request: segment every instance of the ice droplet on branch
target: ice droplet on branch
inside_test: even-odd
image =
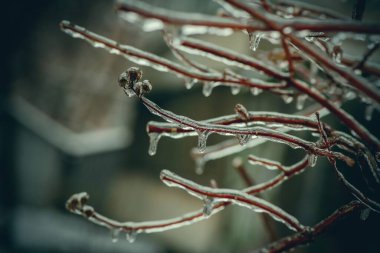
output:
[[[128,230],[126,233],[126,239],[129,243],[133,243],[136,239],[137,235],[137,232],[134,230]]]
[[[197,82],[197,79],[187,78],[185,78],[185,86],[187,90],[188,88],[188,90],[192,88]]]
[[[198,136],[198,151],[202,153],[205,151],[206,147],[206,145],[207,139],[210,134],[211,133],[206,130],[197,130]]]
[[[373,112],[375,108],[376,107],[372,104],[371,104],[367,105],[367,106],[365,110],[365,118],[367,121],[371,121],[372,119]]]
[[[161,137],[161,134],[152,132],[153,133],[148,133],[149,137],[149,147],[148,154],[151,156],[155,155],[157,150],[157,146],[159,141]]]
[[[203,157],[200,156],[195,158],[195,165],[196,165],[195,169],[195,173],[198,175],[202,175],[204,171],[205,167],[206,161]]]
[[[302,110],[304,106],[307,96],[308,95],[302,94],[297,96],[296,107],[298,110]]]
[[[261,92],[262,94],[262,89],[255,87],[251,88],[250,90],[252,94],[252,95],[256,96],[260,94]]]
[[[285,94],[283,95],[282,96],[283,101],[287,104],[291,103],[293,100],[293,96]]]
[[[119,236],[121,229],[117,228],[113,229],[111,229],[111,234],[112,242],[115,243],[118,241],[119,237]]]
[[[206,196],[203,200],[204,204],[203,210],[202,211],[204,215],[208,217],[209,216],[211,215],[213,207],[213,200],[214,202],[213,198],[207,197]]]
[[[202,90],[203,95],[206,97],[210,96],[212,92],[212,89],[216,86],[217,86],[218,83],[212,82],[204,82]]]
[[[231,91],[232,95],[236,95],[239,94],[241,87],[238,85],[235,85],[231,86]]]
[[[245,134],[237,134],[237,138],[239,142],[239,143],[241,146],[245,146],[249,141],[251,139],[251,135]]]
[[[261,39],[264,34],[260,32],[258,33],[254,33],[250,32],[249,35],[249,42],[250,46],[249,47],[252,51],[256,51],[260,43]]]
[[[370,209],[368,208],[361,210],[360,214],[360,218],[362,221],[366,221],[369,216],[370,212]]]
[[[337,45],[333,47],[332,57],[335,62],[339,64],[341,63],[342,55],[343,51],[342,53],[342,48],[339,46]]]
[[[308,156],[308,164],[310,167],[314,167],[316,164],[318,156],[314,154],[310,153]]]

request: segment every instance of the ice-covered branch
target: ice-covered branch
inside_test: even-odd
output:
[[[218,159],[238,153],[248,148],[255,147],[267,141],[261,138],[257,138],[250,141],[245,146],[241,146],[237,140],[231,139],[222,142],[215,145],[209,146],[206,148],[204,152],[199,152],[198,149],[192,149],[192,156],[196,163],[196,169],[200,174],[204,169],[205,164],[209,161]],[[329,111],[325,108],[318,104],[309,106],[301,111],[297,112],[297,115],[303,116],[309,118],[317,112],[322,116],[320,117],[328,115]],[[351,142],[352,141],[348,140],[344,144],[344,146],[350,146]],[[279,128],[278,131],[286,132],[290,129]],[[174,133],[172,131],[171,135],[172,137]],[[172,127],[176,127],[174,123]],[[340,141],[340,137],[338,140]]]
[[[256,127],[242,128],[234,126],[226,126],[206,123],[201,121],[196,121],[187,117],[177,115],[172,112],[163,109],[145,97],[141,97],[142,102],[150,112],[160,117],[169,122],[177,124],[182,128],[187,129],[192,129],[198,133],[198,147],[201,152],[205,150],[207,138],[210,133],[216,133],[221,135],[236,136],[241,144],[243,145],[250,141],[250,139],[259,137],[282,143],[294,148],[300,148],[305,149],[308,153],[312,153],[315,155],[333,157],[343,160],[349,165],[353,165],[354,161],[350,158],[340,153],[329,151],[323,148],[320,148],[313,143],[288,134],[262,127]]]
[[[275,83],[265,82],[261,80],[248,78],[242,79],[236,78],[220,73],[203,72],[193,68],[189,69],[189,68],[167,59],[145,51],[136,48],[128,45],[121,45],[115,41],[109,39],[89,31],[82,27],[73,24],[68,21],[61,21],[61,29],[75,38],[79,38],[85,40],[95,47],[104,49],[113,54],[120,55],[128,60],[136,63],[136,64],[148,66],[158,71],[171,73],[186,80],[190,80],[201,81],[212,84],[219,84],[224,83],[251,87],[255,87],[261,89],[275,89],[283,87],[285,86],[280,83]]]
[[[165,25],[173,25],[180,26],[183,32],[189,34],[185,31],[191,31],[198,32],[202,31],[214,33],[218,35],[231,34],[232,30],[266,30],[266,27],[259,22],[248,22],[244,23],[234,19],[230,18],[213,16],[196,13],[188,13],[169,10],[150,5],[141,1],[135,1],[127,0],[119,3],[116,8],[122,18],[133,23],[140,23],[145,31],[150,31],[163,29]],[[210,31],[210,28],[214,28],[215,29]],[[196,29],[192,28],[196,26]]]
[[[224,209],[224,207],[230,205],[230,202],[224,202],[216,203],[206,208],[177,217],[169,219],[141,222],[121,222],[113,220],[102,215],[95,211],[93,207],[87,204],[89,197],[88,193],[77,193],[69,198],[66,204],[66,208],[72,212],[86,218],[95,224],[111,229],[113,237],[117,238],[119,233],[122,231],[127,234],[127,239],[132,243],[138,233],[154,233],[174,229],[204,220]],[[299,162],[291,166],[285,168],[288,173],[282,173],[269,181],[246,188],[241,191],[250,194],[258,194],[269,190],[279,185],[283,182],[300,173],[308,166],[307,157]]]
[[[72,212],[86,218],[96,224],[107,228],[112,231],[112,235],[118,237],[118,234],[122,231],[126,233],[128,241],[133,242],[137,234],[142,233],[155,233],[177,228],[197,222],[209,218],[200,211],[188,213],[180,217],[169,219],[155,221],[137,222],[119,222],[108,218],[96,212],[94,208],[87,204],[89,197],[87,193],[83,192],[75,194],[69,198],[66,204],[66,208]],[[214,207],[214,212],[216,212],[220,209],[224,209],[222,204]]]
[[[222,62],[228,65],[236,66],[244,69],[251,70],[261,71],[269,76],[282,80],[286,79],[288,75],[272,67],[265,64],[254,58],[244,55],[223,47],[218,46],[197,39],[181,37],[183,38],[177,38],[173,40],[173,46],[179,49],[191,54],[195,54],[199,55]]]
[[[264,25],[259,21],[249,19],[237,20],[232,18],[212,16],[195,13],[186,13],[164,9],[138,1],[127,0],[120,3],[115,6],[122,18],[130,22],[140,24],[144,31],[151,31],[163,29],[166,26],[171,25],[180,26],[183,33],[192,34],[192,32],[199,33],[211,32],[217,35],[232,34],[224,29],[238,30],[261,31],[273,30],[273,27]],[[282,23],[281,28],[286,27],[290,27],[296,31],[300,31],[304,30],[326,32],[337,32],[341,31],[362,33],[375,34],[380,34],[380,27],[376,24],[365,24],[353,21],[349,21],[331,20],[327,21],[321,20],[312,20],[299,18],[295,18],[291,20],[287,19],[276,19],[276,16],[267,15],[267,19],[272,19]],[[219,29],[223,29],[226,31],[210,30],[210,28]],[[196,30],[192,26],[197,28]]]
[[[279,79],[286,83],[292,84],[296,89],[312,98],[324,106],[325,106],[339,118],[342,122],[346,124],[368,143],[376,147],[376,149],[380,149],[380,141],[365,129],[362,125],[346,112],[342,109],[338,107],[316,89],[314,87],[310,87],[301,81],[293,78],[289,79],[289,76],[283,74],[268,66],[263,65],[253,58],[242,55],[224,48],[219,47],[193,39],[178,39],[176,43],[179,49],[181,49],[193,54],[199,54],[208,58],[221,60],[227,64],[256,69],[268,75]],[[287,44],[285,48],[289,59],[291,59],[289,50]],[[294,72],[294,67],[292,68],[290,73]],[[293,66],[293,63],[288,65]]]
[[[128,45],[123,45],[66,21],[61,22],[61,29],[72,37],[83,39],[95,47],[104,49],[113,54],[119,55],[134,63],[172,74],[184,80],[188,89],[196,83],[203,84],[203,95],[209,96],[213,88],[220,85],[230,86],[233,94],[238,94],[241,87],[249,87],[254,96],[265,90],[282,97],[286,104],[296,100],[297,115],[260,111],[248,111],[241,103],[235,106],[235,114],[200,120],[195,120],[164,109],[146,97],[152,89],[150,80],[142,80],[142,71],[136,67],[131,67],[119,76],[119,84],[130,98],[135,96],[151,113],[167,122],[149,122],[146,127],[150,140],[149,155],[155,155],[159,138],[163,136],[178,138],[189,136],[198,136],[198,149],[192,152],[199,175],[208,160],[218,159],[261,144],[267,141],[284,144],[295,149],[302,149],[305,153],[303,159],[287,167],[280,162],[256,156],[252,154],[245,158],[251,164],[273,170],[276,175],[266,181],[256,184],[249,175],[241,160],[234,165],[249,187],[242,189],[223,189],[214,184],[210,187],[203,186],[165,169],[160,174],[162,182],[171,187],[177,187],[202,200],[204,205],[202,209],[173,218],[146,222],[120,222],[110,219],[95,211],[93,207],[87,204],[89,197],[87,193],[74,194],[68,201],[66,206],[70,211],[112,231],[113,239],[118,239],[120,231],[126,233],[127,240],[133,242],[138,233],[155,233],[177,228],[204,220],[234,204],[267,214],[266,219],[271,218],[284,224],[296,233],[277,241],[262,249],[263,252],[282,252],[309,243],[342,218],[363,207],[376,212],[380,212],[376,191],[380,183],[380,141],[376,135],[368,130],[347,111],[340,108],[344,103],[357,97],[367,104],[366,119],[370,120],[372,111],[380,108],[380,89],[374,84],[380,75],[380,67],[368,59],[379,47],[380,26],[375,23],[365,23],[347,19],[333,11],[293,1],[282,0],[275,2],[263,0],[247,2],[236,0],[214,0],[224,9],[215,16],[196,13],[186,13],[162,8],[134,0],[118,0],[116,9],[121,18],[142,28],[144,32],[161,31],[167,45],[177,59],[179,63]],[[313,227],[304,226],[296,218],[275,205],[261,198],[259,194],[278,186],[316,164],[318,156],[325,156],[334,168],[339,180],[357,200],[343,206]],[[237,52],[233,47],[226,48],[188,36],[203,34],[210,34],[220,36],[234,36],[238,32],[246,33],[254,56]],[[351,183],[337,166],[337,159],[351,166],[358,165],[367,188]],[[345,39],[362,40],[364,36],[369,46],[360,58],[350,57],[341,45]],[[321,117],[332,112],[346,127],[346,132],[337,131],[327,124],[321,121]],[[221,71],[194,61],[193,55],[204,57],[223,64]],[[233,137],[207,148],[206,142],[210,134]],[[274,47],[269,50],[257,50],[261,40],[268,40]],[[302,110],[307,97],[315,102],[306,110]],[[305,131],[313,136],[300,138],[295,131]]]
[[[176,187],[184,189],[185,191],[194,196],[203,200],[208,198],[212,199],[208,202],[213,205],[219,202],[223,202],[227,201],[237,205],[249,208],[256,212],[264,212],[268,214],[274,219],[283,223],[290,229],[297,231],[303,231],[305,228],[297,219],[276,206],[264,200],[242,192],[237,190],[223,189],[216,189],[199,185],[189,180],[183,178],[167,170],[163,170],[161,173],[161,180],[167,185],[171,187]]]

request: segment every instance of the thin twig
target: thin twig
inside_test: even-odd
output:
[[[350,215],[354,212],[362,207],[359,201],[353,201],[336,210],[336,211],[313,227],[312,227],[306,231],[300,232],[290,236],[285,237],[265,247],[253,252],[262,252],[271,253],[286,252],[294,249],[298,247],[306,245],[314,240],[319,236],[327,231],[339,221],[346,217]]]

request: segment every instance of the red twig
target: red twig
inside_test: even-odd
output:
[[[352,201],[338,209],[325,219],[323,220],[313,227],[312,227],[305,231],[297,233],[293,235],[285,237],[277,241],[272,243],[264,248],[263,248],[254,252],[266,252],[271,253],[284,252],[295,249],[297,247],[306,245],[314,240],[319,236],[324,233],[328,230],[339,221],[344,218],[350,215],[354,212],[362,207],[359,201]]]

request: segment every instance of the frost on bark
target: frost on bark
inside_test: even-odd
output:
[[[162,122],[148,122],[146,129],[150,139],[149,155],[155,155],[159,140],[163,137],[179,139],[192,136],[198,138],[198,147],[192,151],[197,173],[201,174],[208,161],[236,154],[265,142],[281,143],[304,151],[304,158],[290,166],[284,166],[279,162],[251,155],[246,158],[249,162],[278,172],[273,178],[256,185],[243,166],[242,158],[235,160],[233,165],[247,184],[247,188],[238,190],[204,186],[166,170],[161,171],[160,179],[168,186],[180,188],[204,202],[204,208],[171,219],[141,222],[119,222],[99,214],[88,203],[89,196],[85,193],[74,194],[67,202],[67,208],[74,213],[81,215],[92,222],[110,229],[116,239],[121,231],[125,233],[128,241],[133,242],[138,234],[160,232],[199,222],[212,216],[230,205],[237,205],[259,213],[265,212],[272,219],[282,223],[295,233],[274,242],[258,251],[263,252],[282,252],[307,244],[317,237],[337,221],[357,210],[361,210],[364,218],[371,212],[380,213],[379,195],[380,173],[380,140],[340,106],[349,101],[366,104],[365,119],[371,121],[373,112],[380,109],[380,94],[379,85],[380,67],[368,60],[378,48],[380,41],[380,25],[360,22],[363,11],[354,5],[353,19],[348,19],[330,10],[299,3],[280,1],[275,5],[266,0],[246,2],[234,0],[215,0],[222,9],[214,16],[192,13],[180,13],[137,1],[118,1],[116,9],[121,18],[137,25],[145,32],[161,31],[165,42],[178,61],[173,61],[128,45],[124,45],[83,28],[68,21],[61,21],[62,30],[73,37],[85,40],[95,47],[126,58],[136,64],[120,75],[119,84],[127,96],[138,100],[153,114],[161,118]],[[156,84],[142,73],[141,66],[148,67],[178,77],[178,83],[184,83],[187,89],[200,84],[204,96],[210,96],[213,89],[218,86],[228,86],[235,96],[243,87],[251,89],[252,97],[264,92],[270,92],[283,98],[285,105],[294,103],[299,112],[295,115],[266,111],[249,111],[242,103],[235,106],[235,113],[198,121],[162,108],[147,97]],[[337,210],[314,226],[304,224],[291,214],[260,197],[262,193],[277,187],[294,176],[314,167],[319,157],[326,157],[337,176],[337,184],[342,184],[352,195],[353,201],[336,209]],[[260,46],[260,41],[265,40],[274,45],[274,49],[262,55],[263,60],[194,38],[193,35],[206,34],[217,36],[228,36],[235,32],[245,33],[251,50],[256,51]],[[349,182],[339,167],[341,163],[361,168],[369,185],[360,188]],[[347,52],[343,52],[342,44],[345,40],[364,41],[369,47],[361,58],[354,58]],[[226,65],[223,71],[213,69],[187,58],[189,54],[196,55],[218,61]],[[338,131],[324,122],[321,118],[330,113],[350,130],[346,132]],[[207,138],[212,134],[226,136],[227,140],[212,146],[207,146]],[[294,131],[306,131],[319,138],[313,141],[295,136]],[[229,69],[231,67],[260,74],[261,78],[254,78]],[[312,106],[304,108],[305,100],[314,101]]]

